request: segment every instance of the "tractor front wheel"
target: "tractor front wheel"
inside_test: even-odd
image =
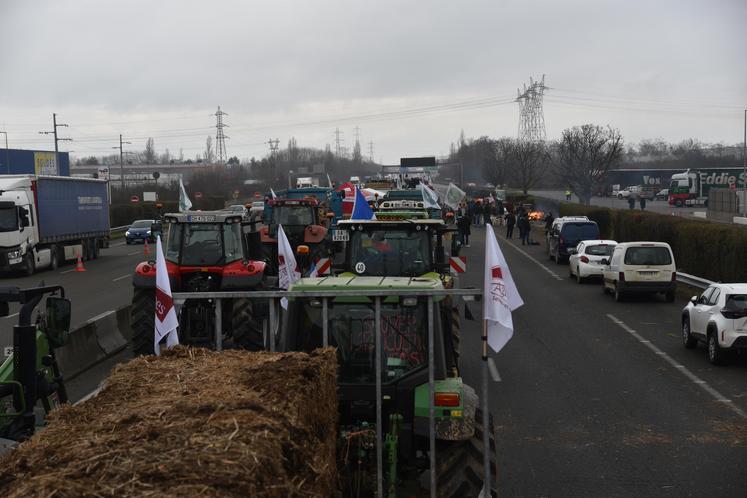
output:
[[[155,289],[153,288],[139,288],[135,287],[133,295],[131,311],[132,347],[134,355],[145,355],[154,354]]]
[[[483,488],[484,469],[483,456],[485,451],[490,451],[491,481],[495,485],[497,472],[495,434],[491,415],[489,419],[489,442],[490,448],[484,448],[483,439],[483,430],[482,411],[478,408],[475,413],[475,432],[472,438],[464,441],[448,442],[442,442],[442,446],[439,450],[439,462],[437,470],[437,486],[439,495],[448,498],[478,498]],[[494,485],[489,496],[497,496]]]
[[[234,343],[238,347],[252,351],[260,351],[265,349],[263,333],[263,313],[259,312],[262,307],[258,300],[252,300],[244,298],[234,300],[232,314],[232,331]]]

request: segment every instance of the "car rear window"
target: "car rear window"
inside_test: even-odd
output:
[[[672,263],[672,259],[670,251],[667,247],[629,247],[625,254],[624,263],[630,265],[668,265]]]
[[[566,240],[573,241],[596,239],[599,238],[599,230],[596,224],[597,223],[581,222],[575,223],[565,223],[561,229],[561,233]]]
[[[733,309],[747,309],[747,294],[734,294],[726,296],[726,300],[725,307]]]
[[[600,256],[607,256],[611,255],[614,249],[614,245],[607,244],[601,245],[593,245],[587,247],[585,253],[589,255]]]

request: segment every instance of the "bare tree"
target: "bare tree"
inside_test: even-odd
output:
[[[154,145],[154,141],[153,138],[148,138],[146,142],[144,153],[144,160],[146,164],[155,164],[157,160],[157,157]]]
[[[213,141],[212,136],[208,136],[206,142],[206,147],[205,151],[204,158],[205,163],[210,164],[214,163],[215,155],[213,145]]]
[[[588,205],[596,189],[601,186],[609,170],[618,163],[621,158],[624,146],[622,137],[619,131],[610,127],[605,128],[591,123],[563,130],[561,139],[556,143],[553,158],[553,166],[558,176],[579,198],[582,203]]]
[[[511,163],[511,159],[513,152],[514,141],[510,138],[504,137],[491,142],[491,154],[483,157],[482,162],[482,167],[483,177],[489,182],[498,187],[502,186],[506,184]]]
[[[520,140],[515,140],[512,148],[513,152],[511,156],[512,175],[518,185],[525,194],[540,181],[546,172],[549,159],[547,155],[545,143],[540,141]]]

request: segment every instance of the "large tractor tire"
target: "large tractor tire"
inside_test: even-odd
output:
[[[490,448],[485,449],[483,443],[483,430],[482,411],[478,408],[475,414],[475,432],[472,438],[464,441],[450,442],[442,442],[437,455],[437,486],[438,496],[446,498],[477,498],[482,490],[484,477],[483,462],[484,451],[490,451],[491,478],[492,487],[490,496],[497,496],[495,486],[497,473],[495,432],[493,427],[492,414],[489,419],[489,442]]]
[[[253,351],[258,351],[266,349],[263,340],[263,321],[264,317],[260,310],[263,307],[256,301],[244,298],[234,300],[233,305],[233,310],[231,319],[233,339],[236,347]]]
[[[131,311],[132,347],[134,355],[145,355],[154,354],[155,288],[139,288],[135,287],[133,295]]]

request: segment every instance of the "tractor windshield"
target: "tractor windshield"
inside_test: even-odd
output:
[[[166,260],[185,266],[199,266],[220,265],[241,259],[243,255],[241,242],[240,223],[224,225],[220,224],[171,224],[166,247]]]
[[[341,383],[356,384],[375,383],[375,317],[373,303],[330,303],[328,311],[328,323],[329,345],[337,348],[340,369],[339,374]],[[382,359],[382,381],[386,383],[395,381],[410,372],[426,365],[427,361],[427,320],[425,303],[419,302],[416,306],[407,307],[397,304],[381,303]],[[304,331],[304,336],[301,340],[304,349],[311,350],[321,345],[322,329],[322,307],[313,302],[303,304],[298,330]]]
[[[314,224],[314,209],[312,206],[304,205],[285,205],[281,206],[274,206],[272,209],[272,225],[295,226],[306,226]]]
[[[432,267],[430,241],[430,234],[426,231],[404,230],[376,230],[372,231],[356,231],[351,233],[350,250],[350,269],[360,275],[379,276],[395,275],[400,276],[418,276],[429,271]]]

